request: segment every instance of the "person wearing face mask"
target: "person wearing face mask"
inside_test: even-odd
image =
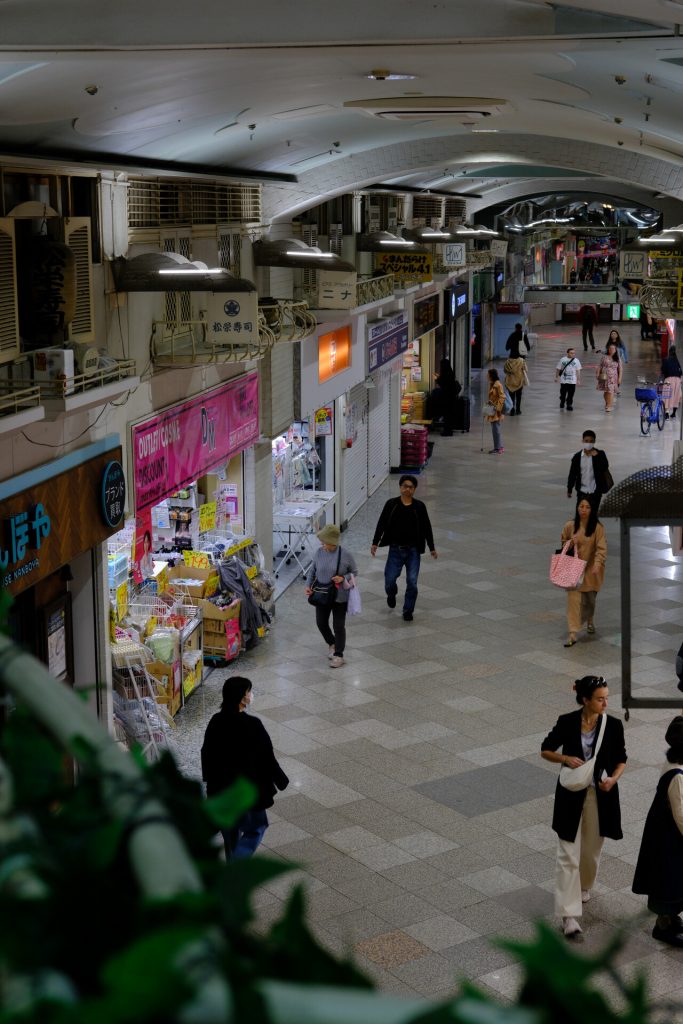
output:
[[[229,829],[221,829],[225,847],[226,859],[241,859],[253,855],[261,841],[269,824],[266,809],[273,805],[276,791],[285,789],[290,782],[275,757],[271,740],[261,721],[246,712],[253,700],[252,682],[245,677],[231,676],[223,685],[221,710],[209,720],[201,751],[202,774],[209,798],[218,795],[228,788],[239,778],[245,778],[255,786],[257,791],[252,807]]]
[[[582,449],[574,454],[571,461],[567,485],[567,497],[572,498],[572,490],[576,490],[577,504],[585,497],[597,512],[602,495],[608,491],[613,484],[609,470],[609,464],[605,452],[595,447],[596,435],[593,430],[585,430],[582,436]]]

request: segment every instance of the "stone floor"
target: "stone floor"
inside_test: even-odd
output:
[[[603,674],[611,684],[611,713],[624,716],[620,706],[620,615],[619,538],[616,520],[605,521],[609,547],[605,586],[598,597],[595,634],[566,651],[565,595],[547,582],[549,558],[573,509],[565,488],[570,456],[580,448],[582,430],[593,427],[617,481],[641,467],[669,463],[680,420],[641,438],[633,389],[636,375],[658,373],[652,342],[641,342],[636,329],[624,330],[631,356],[615,411],[607,416],[594,382],[595,356],[588,352],[573,412],[560,411],[553,367],[578,332],[566,327],[547,327],[529,359],[530,386],[524,396],[522,417],[504,420],[504,456],[489,455],[490,433],[474,411],[472,433],[436,440],[431,461],[419,479],[418,497],[427,502],[440,558],[423,558],[416,618],[409,624],[385,605],[382,558],[369,556],[370,538],[383,501],[398,492],[393,475],[354,518],[343,540],[359,560],[364,615],[350,621],[346,666],[333,671],[298,583],[281,596],[270,637],[234,667],[254,681],[256,707],[292,785],[276,800],[262,852],[301,866],[260,891],[257,898],[261,928],[279,915],[292,883],[304,880],[312,929],[330,950],[353,951],[358,963],[388,992],[443,998],[463,976],[506,999],[515,994],[519,974],[512,956],[490,944],[492,936],[530,937],[537,917],[551,919],[555,840],[550,824],[557,768],[539,758],[540,742],[560,714],[575,708],[571,682],[585,673]],[[663,756],[663,732],[673,710],[633,711],[626,728],[629,763],[620,787],[625,839],[606,843],[595,898],[585,907],[585,951],[599,947],[620,920],[636,917],[645,901],[629,892],[641,831]],[[663,529],[638,530],[633,543],[634,675],[637,695],[677,696],[672,662],[683,633],[683,573]],[[646,969],[653,998],[683,1000],[683,955],[650,938],[651,918],[634,919],[620,961],[624,977]],[[184,770],[196,776],[203,728],[219,703],[224,671],[215,671],[178,719],[177,741]]]

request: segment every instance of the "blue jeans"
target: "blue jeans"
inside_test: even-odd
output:
[[[401,547],[397,545],[390,545],[384,574],[385,580],[385,591],[388,596],[397,596],[397,580],[404,566],[406,570],[406,588],[403,608],[403,612],[413,612],[418,594],[417,582],[420,568],[420,554],[416,547]]]
[[[501,421],[491,421],[493,440],[494,449],[498,450],[503,447],[502,442]]]
[[[221,830],[225,845],[226,859],[240,859],[252,856],[261,842],[268,826],[266,810],[253,810],[246,813],[232,829]]]

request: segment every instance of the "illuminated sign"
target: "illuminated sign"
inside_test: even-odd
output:
[[[320,384],[324,383],[351,366],[351,326],[346,326],[318,337],[318,379]]]

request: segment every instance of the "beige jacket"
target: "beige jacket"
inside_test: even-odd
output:
[[[489,385],[488,399],[488,403],[495,407],[497,411],[495,415],[486,417],[488,422],[501,421],[504,417],[503,411],[505,402],[505,393],[502,385],[500,381],[496,381]]]
[[[597,524],[594,532],[590,537],[586,537],[581,528],[575,535],[574,528],[574,519],[567,521],[563,529],[561,540],[562,545],[572,539],[579,558],[584,559],[587,564],[582,585],[577,589],[581,592],[599,591],[604,581],[604,576],[607,552],[607,547],[604,529],[601,523]]]

